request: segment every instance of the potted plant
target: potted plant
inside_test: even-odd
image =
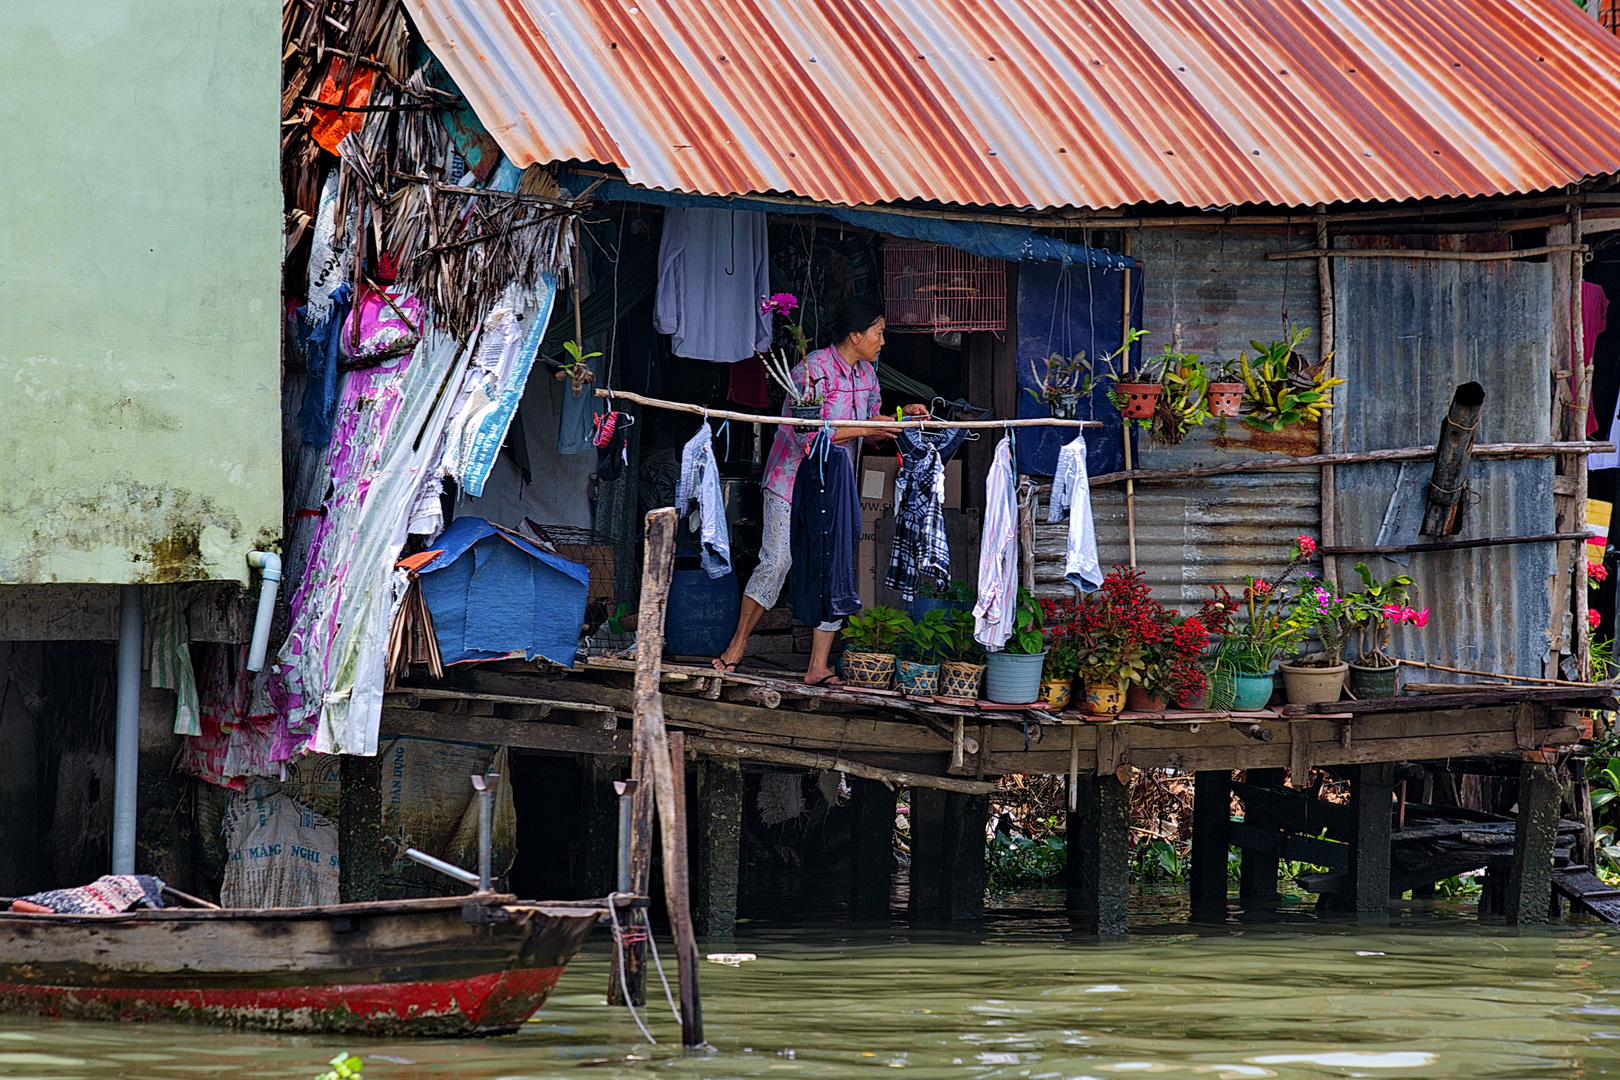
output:
[[[1060,639],[1074,642],[1077,659],[1076,684],[1085,686],[1084,710],[1093,716],[1116,716],[1125,706],[1126,685],[1145,668],[1144,642],[1153,635],[1155,623],[1151,615],[1144,615],[1142,602],[1151,600],[1149,589],[1141,583],[1142,572],[1118,565],[1111,570],[1100,589],[1069,600],[1053,602],[1052,612]]]
[[[974,637],[975,619],[970,611],[959,609],[946,609],[940,643],[941,653],[952,658],[941,663],[939,696],[971,700],[977,699],[985,669],[983,650]]]
[[[902,636],[912,631],[912,622],[898,609],[879,605],[864,610],[847,618],[841,632],[847,644],[843,657],[843,678],[852,686],[875,689],[889,689],[894,679],[896,663],[895,646]]]
[[[1092,365],[1086,360],[1086,352],[1082,351],[1067,359],[1054,351],[1044,361],[1045,373],[1038,371],[1034,357],[1029,359],[1029,367],[1035,387],[1025,387],[1025,392],[1039,402],[1047,406],[1052,416],[1058,419],[1071,419],[1075,417],[1079,400],[1090,396],[1094,383]]]
[[[988,653],[985,677],[985,694],[990,701],[1009,704],[1028,704],[1037,701],[1039,694],[1042,668],[1047,651],[1042,633],[1043,615],[1041,606],[1027,589],[1019,589],[1015,606],[1013,631],[1002,650]]]
[[[1041,678],[1040,699],[1044,701],[1054,710],[1060,710],[1068,706],[1072,696],[1072,683],[1078,669],[1078,652],[1073,642],[1064,640],[1053,643],[1047,652]]]
[[[936,693],[942,657],[943,640],[947,630],[946,612],[943,608],[930,609],[920,620],[912,621],[911,629],[902,635],[901,642],[908,656],[899,659],[897,666],[897,679],[900,691],[909,696],[931,697]]]
[[[1268,343],[1250,341],[1257,354],[1251,365],[1246,352],[1240,353],[1238,364],[1245,383],[1248,413],[1243,422],[1257,431],[1276,432],[1288,427],[1319,422],[1324,411],[1332,408],[1330,391],[1335,386],[1344,384],[1344,379],[1326,377],[1326,368],[1331,352],[1312,366],[1295,351],[1310,334],[1310,327],[1291,327],[1286,338]]]
[[[1151,359],[1135,372],[1123,371],[1116,365],[1116,361],[1122,361],[1132,346],[1148,332],[1132,328],[1128,330],[1121,346],[1103,359],[1111,385],[1109,396],[1124,418],[1137,421],[1144,426],[1150,424],[1163,390],[1161,382],[1165,367],[1159,358]]]
[[[595,375],[590,366],[589,361],[602,355],[600,351],[582,352],[580,345],[573,340],[563,342],[563,348],[568,357],[568,362],[557,366],[555,377],[558,381],[568,380],[573,397],[578,397],[586,385],[594,381]]]
[[[768,375],[786,394],[790,415],[802,420],[820,419],[825,398],[823,380],[809,380],[807,371],[802,368],[809,351],[809,342],[802,325],[802,313],[798,321],[791,320],[791,314],[801,306],[794,294],[784,292],[761,298],[760,314],[770,317],[781,316],[797,350],[797,358],[793,359],[774,347],[764,356],[763,361]],[[792,372],[798,366],[803,372],[803,382],[795,382]]]
[[[1282,662],[1279,666],[1288,703],[1295,704],[1336,702],[1341,697],[1348,669],[1341,656],[1349,628],[1349,617],[1352,601],[1306,572],[1301,589],[1303,603],[1315,606],[1318,616],[1315,628],[1321,640],[1322,652]],[[1314,539],[1302,535],[1296,541],[1307,555],[1315,551]]]
[[[1310,554],[1297,541],[1286,568],[1272,581],[1248,576],[1237,614],[1243,618],[1230,624],[1217,652],[1214,683],[1211,688],[1210,703],[1213,708],[1256,712],[1267,704],[1275,687],[1272,669],[1279,656],[1294,651],[1323,616],[1310,589],[1289,589],[1287,581]]]
[[[1352,693],[1359,699],[1394,697],[1397,693],[1398,662],[1386,652],[1392,627],[1397,624],[1408,623],[1420,628],[1428,624],[1429,609],[1416,610],[1408,606],[1413,579],[1402,573],[1383,581],[1376,580],[1365,563],[1358,563],[1355,569],[1365,588],[1346,597],[1348,622],[1357,635],[1360,650],[1355,659],[1349,662],[1349,682]]]
[[[1238,369],[1237,361],[1229,361],[1222,364],[1207,386],[1207,408],[1211,415],[1223,419],[1240,415],[1245,386]],[[1224,422],[1220,433],[1224,436]]]
[[[1199,699],[1205,694],[1207,681],[1203,665],[1211,634],[1198,617],[1187,617],[1154,602],[1158,633],[1156,639],[1144,645],[1144,669],[1128,688],[1127,705],[1132,711],[1163,712],[1171,702]]]
[[[1155,407],[1149,434],[1154,443],[1164,446],[1180,445],[1189,430],[1202,426],[1212,415],[1207,406],[1210,382],[1206,367],[1197,353],[1180,353],[1167,345],[1162,356],[1155,358],[1164,392]]]
[[[942,588],[925,575],[920,582],[917,597],[906,604],[906,614],[916,622],[921,621],[929,611],[936,609],[944,610],[959,609],[971,611],[976,598],[976,590],[971,583],[954,580]]]

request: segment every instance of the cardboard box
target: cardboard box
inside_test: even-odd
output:
[[[863,504],[871,503],[892,506],[894,501],[894,488],[899,469],[899,459],[894,456],[883,457],[872,455],[862,457],[858,489],[858,495]]]
[[[857,589],[863,608],[869,608],[877,603],[878,586],[881,575],[886,569],[886,561],[879,569],[879,552],[878,533],[881,520],[887,511],[881,507],[867,511],[868,502],[862,501],[862,511],[861,530],[856,555],[856,569]]]

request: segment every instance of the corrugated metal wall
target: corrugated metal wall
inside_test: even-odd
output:
[[[1144,356],[1156,353],[1171,341],[1175,323],[1181,323],[1181,350],[1199,353],[1208,364],[1232,359],[1252,341],[1282,337],[1289,323],[1312,327],[1308,350],[1316,353],[1320,306],[1315,260],[1266,261],[1266,252],[1314,246],[1314,234],[1304,228],[1293,233],[1234,229],[1214,230],[1155,229],[1132,232],[1132,251],[1144,266]],[[1209,595],[1209,583],[1237,584],[1246,575],[1268,576],[1285,566],[1289,544],[1300,534],[1319,535],[1318,470],[1308,469],[1136,484],[1137,559],[1161,600],[1193,607]],[[1260,435],[1233,421],[1222,438],[1212,424],[1192,433],[1177,447],[1157,447],[1144,436],[1137,439],[1138,468],[1169,468],[1280,453],[1317,453],[1319,436],[1315,428],[1278,436]],[[1093,489],[1099,555],[1104,566],[1129,562],[1123,484]],[[1037,525],[1037,591],[1060,594],[1067,525]]]
[[[1334,266],[1339,371],[1349,379],[1334,415],[1344,450],[1432,444],[1456,384],[1476,379],[1487,394],[1476,438],[1478,442],[1543,441],[1549,438],[1551,266],[1522,262],[1469,263],[1383,259],[1345,260]],[[1409,571],[1416,581],[1418,604],[1432,611],[1427,628],[1398,630],[1392,652],[1455,666],[1539,676],[1548,647],[1549,589],[1554,567],[1554,545],[1536,544],[1411,555]],[[1473,462],[1472,494],[1462,538],[1553,533],[1553,462],[1543,460]],[[1335,477],[1337,543],[1351,545],[1375,544],[1401,467],[1383,463],[1339,467]],[[1374,556],[1366,561],[1381,579],[1402,570],[1393,560]],[[1341,559],[1341,582],[1351,588],[1355,557]]]

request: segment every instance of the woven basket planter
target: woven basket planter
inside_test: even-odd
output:
[[[897,665],[897,683],[901,692],[909,696],[930,697],[937,692],[939,677],[939,665],[902,660]]]
[[[845,650],[843,662],[843,678],[848,685],[861,688],[886,690],[892,688],[897,658],[891,653],[854,652]]]
[[[980,684],[985,670],[985,666],[953,661],[944,663],[941,667],[938,694],[942,696],[971,699],[978,698]]]

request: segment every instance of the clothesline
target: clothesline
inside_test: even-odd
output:
[[[1069,420],[1053,418],[1033,418],[1001,420],[949,421],[909,417],[902,420],[840,420],[831,422],[836,427],[889,429],[905,427],[995,429],[1012,427],[1043,426],[1086,428],[1103,426],[1100,422],[1092,420]],[[752,423],[818,427],[829,422],[819,419],[801,419],[787,416],[755,414],[708,408],[694,404],[657,399],[629,392],[595,389],[596,396],[662,409],[685,412],[713,419]]]

